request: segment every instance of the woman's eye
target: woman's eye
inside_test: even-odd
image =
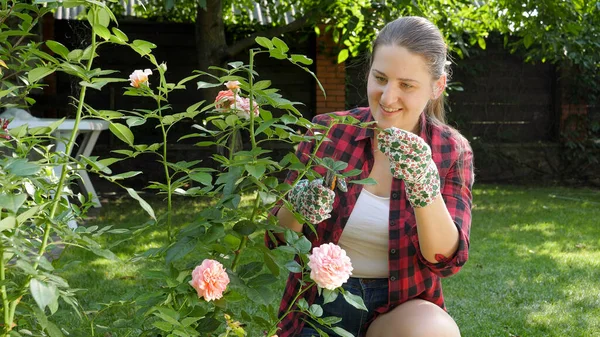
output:
[[[401,86],[406,89],[409,89],[413,87],[411,84],[406,83],[402,83]]]
[[[379,76],[375,76],[375,77],[378,82],[382,82],[382,83],[386,81],[386,78]]]

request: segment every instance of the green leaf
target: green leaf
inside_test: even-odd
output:
[[[313,62],[313,60],[303,55],[297,54],[292,54],[291,57],[292,61],[298,63],[300,63],[306,65],[311,65]]]
[[[340,327],[332,327],[332,329],[335,333],[341,337],[355,337],[354,335]]]
[[[367,185],[377,185],[377,181],[375,179],[371,178],[365,178],[365,179],[349,181],[349,183]]]
[[[269,80],[263,80],[258,82],[257,82],[253,85],[253,89],[259,90],[263,90],[271,86],[271,81]]]
[[[57,301],[59,295],[58,290],[54,284],[50,284],[40,281],[34,278],[30,282],[30,292],[35,301],[40,309],[43,310],[48,306]]]
[[[23,193],[18,194],[10,194],[8,195],[4,194],[0,195],[0,209],[9,209],[12,213],[16,214],[27,198],[27,194]]]
[[[289,48],[285,42],[280,39],[276,37],[274,37],[273,39],[272,37],[272,42],[275,47],[283,53],[285,53],[290,50],[289,49]]]
[[[334,290],[324,289],[323,290],[323,299],[324,297],[323,304],[325,304],[330,303],[336,300],[338,296],[338,292]]]
[[[276,277],[278,277],[280,273],[280,269],[278,264],[276,263],[274,259],[269,253],[265,252],[263,254],[263,260],[265,263],[270,272]]]
[[[349,55],[349,50],[347,49],[343,49],[339,52],[338,57],[338,61],[337,59],[338,64],[342,63],[348,59]]]
[[[121,42],[127,42],[128,40],[128,39],[127,35],[117,28],[113,26],[112,31],[116,39]]]
[[[297,123],[298,119],[298,118],[289,114],[285,114],[280,118],[283,123],[287,125],[288,124],[293,124]]]
[[[486,42],[484,38],[482,37],[478,37],[478,45],[479,45],[481,49],[485,50],[486,48]]]
[[[12,160],[3,168],[8,172],[17,176],[24,177],[31,176],[37,174],[41,170],[41,166],[35,163],[29,162],[23,158]]]
[[[93,26],[93,29],[94,33],[102,38],[107,41],[110,40],[111,35],[109,29],[101,25],[97,24]]]
[[[309,306],[307,300],[303,298],[300,298],[297,302],[297,306],[302,310],[308,310]]]
[[[254,277],[262,270],[263,264],[264,263],[260,262],[256,261],[257,262],[251,262],[247,264],[240,266],[237,270],[238,277],[245,279]]]
[[[68,53],[67,58],[70,61],[78,61],[82,58],[83,54],[83,50],[79,49],[74,49]]]
[[[155,321],[154,323],[153,321],[153,326],[161,330],[167,332],[169,332],[173,329],[173,325],[169,323],[162,321]]]
[[[47,323],[46,329],[45,329],[47,333],[48,333],[50,337],[64,337],[64,336],[60,329],[53,323],[49,321]]]
[[[55,71],[53,68],[45,67],[39,67],[29,71],[28,76],[28,80],[31,84],[32,83],[36,82],[45,77],[51,74]]]
[[[129,127],[133,127],[138,126],[145,124],[146,121],[147,120],[141,117],[133,116],[132,117],[128,117],[126,120],[126,122]]]
[[[156,45],[150,42],[142,40],[134,40],[131,45],[131,48],[137,52],[142,56],[145,56],[151,53],[151,49],[156,48]]]
[[[312,246],[311,242],[304,236],[302,236],[293,244],[294,248],[296,248],[300,254],[305,254],[309,253]]]
[[[255,287],[268,285],[274,283],[278,281],[276,277],[271,274],[261,274],[257,276],[248,281],[248,286],[251,287]]]
[[[15,228],[17,223],[16,218],[12,216],[9,216],[1,220],[0,221],[0,232],[5,230]]]
[[[141,207],[156,221],[156,217],[154,212],[152,208],[145,200],[141,198],[135,190],[131,188],[126,189],[130,196],[138,201]]]
[[[285,264],[286,269],[294,273],[298,273],[302,272],[302,267],[298,262],[294,261],[289,261],[289,262]]]
[[[112,261],[118,261],[120,260],[114,253],[107,249],[103,249],[95,247],[88,247],[89,250],[93,253],[98,256],[100,256]]]
[[[126,143],[130,145],[133,145],[134,140],[134,136],[130,129],[125,126],[125,125],[118,123],[114,123],[110,122],[109,128],[111,132],[121,140]]]
[[[253,221],[247,220],[241,220],[236,223],[233,228],[234,231],[243,236],[248,236],[255,232],[258,227],[257,226]]]
[[[316,304],[312,304],[314,305],[311,305],[308,311],[314,316],[317,317],[321,317],[323,314],[323,310],[321,306]]]
[[[283,60],[287,58],[286,54],[282,53],[279,49],[271,49],[269,52],[270,56],[277,59]]]
[[[268,49],[272,49],[273,48],[273,44],[268,38],[262,37],[256,37],[255,40],[257,44]]]
[[[106,177],[110,180],[113,181],[127,179],[138,175],[144,173],[141,171],[130,171],[128,172],[122,173]]]
[[[107,9],[103,7],[99,7],[98,10],[98,19],[97,24],[101,25],[103,27],[108,27],[110,23],[110,15]]]
[[[191,179],[202,184],[206,186],[211,186],[212,184],[212,175],[208,173],[204,172],[195,172],[190,174],[189,175],[190,179]]]
[[[222,83],[211,83],[200,81],[198,81],[197,84],[197,89],[202,89],[216,87],[222,85]]]
[[[260,164],[252,165],[248,164],[244,166],[246,167],[245,168],[248,172],[250,174],[256,178],[259,179],[263,176],[266,170],[266,168],[264,164]]]
[[[345,290],[342,294],[347,303],[360,310],[368,311],[367,307],[365,305],[361,297],[353,294]]]
[[[196,245],[196,241],[189,237],[185,237],[178,241],[172,246],[168,249],[166,254],[165,261],[168,264],[180,260],[186,256],[193,251]]]
[[[534,40],[533,36],[531,35],[526,35],[523,39],[524,46],[527,48],[528,48],[533,44]]]
[[[52,40],[48,40],[47,42],[46,40],[46,44],[51,51],[61,56],[62,58],[67,59],[67,55],[69,54],[69,50],[62,44],[58,42]]]

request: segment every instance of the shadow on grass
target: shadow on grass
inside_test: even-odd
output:
[[[470,261],[459,275],[444,281],[444,288],[450,312],[458,322],[464,336],[600,336],[600,286],[597,281],[600,277],[600,254],[599,245],[600,229],[597,225],[600,211],[588,197],[578,201],[557,198],[550,196],[552,190],[536,189],[484,187],[476,190],[471,239]]]

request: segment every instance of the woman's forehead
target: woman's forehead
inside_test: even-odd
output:
[[[421,55],[410,52],[407,48],[393,45],[384,45],[378,47],[373,57],[373,61],[370,70],[379,72],[388,77],[394,79],[410,79],[418,81],[421,81],[426,78],[429,78],[429,71],[428,66],[425,60]]]

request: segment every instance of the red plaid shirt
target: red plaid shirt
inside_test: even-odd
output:
[[[384,313],[411,299],[419,298],[432,302],[445,309],[441,283],[441,278],[457,273],[468,259],[469,237],[471,221],[471,210],[473,175],[473,154],[467,141],[454,133],[447,127],[433,123],[422,114],[420,135],[431,147],[433,159],[437,166],[440,174],[442,195],[449,212],[459,232],[459,246],[454,256],[447,258],[441,255],[435,255],[439,262],[434,264],[427,261],[420,252],[414,212],[406,196],[404,182],[394,178],[391,186],[389,224],[389,299],[388,304],[376,309],[376,313]],[[374,162],[372,147],[373,130],[349,125],[338,124],[332,128],[328,136],[332,141],[323,143],[317,153],[317,157],[328,157],[348,163],[346,170],[362,169],[360,176],[351,179],[363,179],[368,177]],[[314,247],[330,242],[337,243],[357,201],[362,189],[361,184],[348,184],[348,192],[343,193],[337,190],[331,218],[317,225],[315,234],[305,225],[304,233]],[[282,329],[277,333],[281,337],[294,336],[302,330],[304,321],[299,313],[294,312],[287,315],[278,326]],[[284,313],[298,292],[299,286],[300,274],[290,273],[280,307],[280,315]],[[369,108],[358,108],[350,111],[336,112],[337,115],[351,115],[364,122],[373,121]],[[303,163],[308,162],[308,155],[313,152],[314,142],[302,142],[298,147],[296,154]],[[317,115],[312,122],[324,125],[329,125],[331,118],[327,115]],[[310,303],[314,302],[317,293],[316,287],[312,287],[303,297]],[[297,172],[291,171],[287,177],[286,182],[291,184],[297,176]],[[265,239],[268,247],[273,248],[279,243],[272,242],[266,234]],[[320,174],[324,174],[325,170],[321,166],[314,169]]]

